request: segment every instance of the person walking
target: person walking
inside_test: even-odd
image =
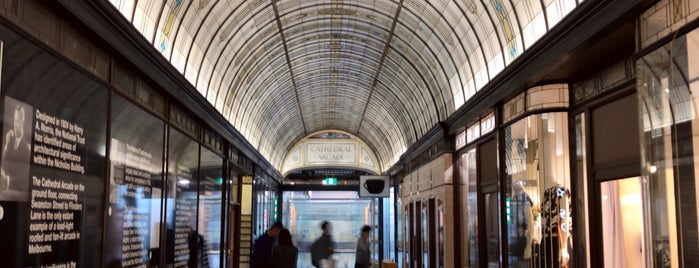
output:
[[[279,222],[275,222],[267,231],[256,239],[254,245],[250,266],[252,268],[268,268],[272,267],[271,262],[272,252],[276,242],[276,239],[279,233],[283,228],[283,224]]]
[[[370,237],[371,227],[365,224],[361,229],[360,237],[358,238],[356,247],[355,264],[355,268],[370,268],[371,264]]]
[[[273,268],[297,268],[298,249],[294,245],[292,241],[291,235],[288,229],[282,228],[277,238],[278,244],[273,250],[271,263]]]
[[[310,246],[312,265],[315,267],[321,267],[321,262],[326,262],[322,260],[327,260],[327,262],[333,262],[330,258],[334,251],[335,247],[335,243],[331,235],[331,225],[329,221],[325,221],[321,223],[322,235]]]

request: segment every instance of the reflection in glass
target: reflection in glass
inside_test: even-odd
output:
[[[542,267],[563,267],[569,264],[572,248],[572,220],[570,216],[570,176],[568,154],[567,113],[546,113],[529,116],[511,125],[505,130],[506,175],[507,192],[505,197],[508,252],[508,262],[511,267],[527,267],[532,264]]]
[[[403,267],[403,259],[405,255],[406,235],[404,224],[404,218],[407,214],[407,211],[403,209],[402,197],[401,199],[403,187],[402,184],[395,187],[396,191],[394,194],[399,197],[395,199],[395,219],[397,222],[395,226],[397,226],[396,233],[396,240],[395,244],[396,250],[396,255],[393,260],[396,262],[399,267]]]
[[[699,169],[697,169],[697,152],[699,148],[697,141],[697,130],[699,126],[696,82],[699,77],[696,55],[699,51],[699,30],[696,29],[686,35],[679,35],[669,44],[663,46],[645,55],[636,62],[638,82],[639,104],[641,116],[642,175],[642,189],[647,201],[646,210],[649,214],[645,222],[648,260],[656,267],[681,267],[683,263],[695,262],[693,258],[699,251],[695,245],[698,240],[697,209],[697,200]]]
[[[410,203],[405,205],[404,210],[404,221],[403,219],[404,225],[404,254],[403,263],[406,268],[412,263],[412,252],[413,248],[412,239],[413,234],[412,229],[413,223],[412,225],[413,211],[413,207]]]
[[[395,226],[396,220],[400,218],[399,209],[397,214],[395,203],[396,198],[395,198],[397,187],[390,187],[390,194],[389,198],[376,198],[381,202],[383,207],[382,216],[384,220],[383,236],[380,241],[384,241],[383,245],[384,259],[396,261],[395,251],[400,241],[396,241],[397,236]],[[372,252],[372,254],[376,255],[375,258],[378,259],[378,250]],[[380,231],[376,230],[373,233],[378,236]]]
[[[421,237],[422,261],[422,267],[429,268],[431,263],[430,262],[431,260],[429,255],[430,253],[430,238],[431,234],[428,228],[429,228],[431,224],[429,220],[428,211],[428,202],[424,201],[421,204],[421,211],[420,215],[421,225],[420,233]]]
[[[577,173],[575,181],[577,189],[582,189],[582,194],[578,194],[576,197],[576,205],[575,210],[583,212],[581,213],[577,213],[577,219],[575,219],[576,226],[584,226],[584,228],[578,228],[574,232],[577,236],[578,241],[584,241],[586,247],[579,247],[576,251],[581,258],[580,262],[583,267],[590,263],[590,248],[588,236],[589,236],[589,224],[586,218],[589,214],[588,209],[587,168],[586,149],[586,142],[585,129],[586,127],[584,114],[580,114],[575,116],[576,170]]]
[[[460,215],[462,224],[465,224],[465,231],[461,231],[462,255],[462,262],[469,267],[479,267],[478,256],[478,239],[477,222],[478,218],[477,195],[477,175],[476,149],[470,149],[459,158],[459,167],[461,179],[461,201],[463,208],[461,215]]]
[[[604,249],[604,267],[615,268],[638,267],[646,267],[644,255],[645,249],[643,238],[644,231],[641,186],[640,181],[638,177],[624,179],[604,182],[601,185],[602,225],[603,232],[602,241]]]
[[[486,243],[487,265],[489,267],[500,267],[500,235],[499,199],[499,193],[489,193],[485,195],[485,221]]]
[[[198,262],[203,267],[220,267],[221,241],[221,228],[223,220],[222,216],[223,168],[223,158],[206,148],[202,147],[200,161],[199,199],[198,208],[198,232],[202,241],[198,241],[199,250],[198,255]]]
[[[253,237],[258,237],[264,233],[274,222],[278,220],[275,211],[277,200],[276,192],[270,185],[271,182],[267,182],[267,177],[256,177],[254,184],[254,192],[255,198],[254,203],[255,215],[254,213],[255,221],[254,219],[255,227]]]
[[[235,255],[236,246],[241,243],[236,239],[240,232],[240,227],[237,222],[238,216],[240,212],[240,203],[239,199],[240,183],[240,175],[233,164],[229,164],[229,176],[227,182],[228,188],[226,189],[227,197],[224,202],[226,209],[224,217],[228,219],[225,224],[224,239],[223,244],[226,250],[223,255],[224,258],[222,262],[225,267],[231,267],[236,260]]]
[[[105,257],[107,265],[130,266],[136,264],[150,264],[157,263],[160,243],[160,225],[162,187],[164,122],[152,116],[120,97],[114,97],[112,101],[112,120],[110,150],[110,187],[108,213],[108,231],[106,235]]]
[[[198,170],[199,144],[175,129],[169,128],[167,188],[166,195],[166,255],[165,262],[167,267],[186,267],[195,260],[189,250],[189,241],[194,238],[194,231],[196,226],[197,212],[197,192]]]

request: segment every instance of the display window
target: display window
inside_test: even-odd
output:
[[[164,122],[140,109],[122,97],[113,96],[111,106],[111,130],[109,172],[109,195],[107,211],[107,227],[105,237],[105,244],[104,263],[108,266],[130,266],[141,263],[154,265],[159,263],[161,214],[162,206],[161,200],[163,189],[162,183],[163,173]]]
[[[462,251],[462,262],[468,267],[479,267],[478,256],[478,233],[477,229],[478,211],[477,172],[476,149],[473,148],[461,155],[458,163],[460,172],[461,184],[461,197],[462,213],[460,214],[462,226],[465,230],[461,231]]]
[[[500,234],[500,221],[499,208],[500,204],[499,199],[500,195],[496,192],[494,193],[488,193],[484,195],[485,205],[484,215],[485,217],[485,229],[486,259],[488,267],[500,267],[500,241],[501,243]]]
[[[221,229],[224,219],[222,216],[223,210],[222,206],[223,202],[223,158],[212,151],[202,146],[200,157],[200,176],[198,194],[198,222],[197,227],[198,235],[197,262],[203,267],[220,267],[221,253]]]
[[[189,242],[196,229],[197,209],[197,201],[199,150],[199,144],[193,139],[170,127],[168,143],[168,163],[167,186],[165,203],[166,241],[165,261],[166,265],[175,267],[186,266],[195,261],[189,250]]]
[[[696,257],[699,252],[695,242],[699,240],[697,211],[699,200],[696,194],[699,190],[696,180],[699,172],[696,155],[699,148],[696,137],[699,130],[699,122],[696,109],[698,102],[697,81],[699,77],[699,66],[695,60],[699,55],[699,30],[695,29],[685,35],[678,35],[670,42],[640,57],[636,62],[641,123],[640,127],[642,176],[641,187],[644,199],[643,208],[647,214],[644,218],[645,226],[643,240],[646,249],[647,266],[664,267],[680,267],[697,263]]]
[[[567,113],[546,113],[531,115],[514,123],[506,128],[504,142],[506,171],[505,214],[507,250],[507,261],[510,267],[566,267],[573,262],[571,255],[573,245],[571,207],[571,185],[569,165]]]
[[[645,262],[644,254],[647,250],[643,241],[644,227],[641,181],[639,177],[632,177],[623,179],[607,181],[601,183],[602,239],[602,244],[604,251],[604,267],[650,267]]]

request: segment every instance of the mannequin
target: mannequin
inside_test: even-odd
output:
[[[553,267],[568,267],[569,257],[569,245],[568,241],[571,235],[570,200],[570,192],[562,186],[557,185],[544,190],[541,215],[542,219],[542,236],[539,257],[539,262],[542,267],[550,268]]]

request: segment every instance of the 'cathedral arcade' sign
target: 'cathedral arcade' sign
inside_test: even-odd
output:
[[[316,143],[308,142],[306,151],[308,163],[347,164],[352,164],[356,163],[357,146],[356,143]]]

